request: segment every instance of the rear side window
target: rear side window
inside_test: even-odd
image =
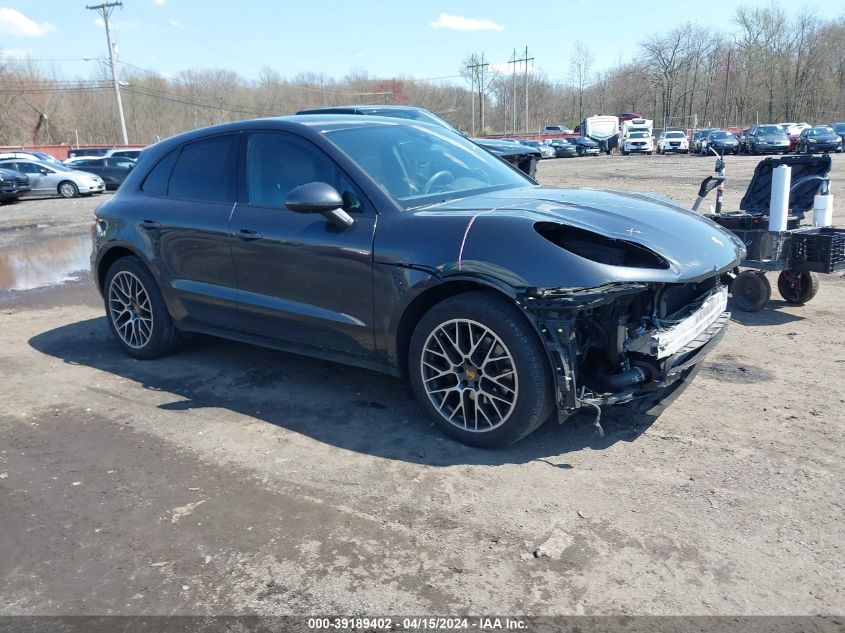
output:
[[[239,136],[230,135],[207,139],[188,144],[183,147],[171,174],[168,192],[169,197],[212,202],[234,202],[236,189],[236,173]]]
[[[157,163],[157,164],[147,176],[142,186],[142,190],[147,193],[160,196],[166,196],[170,176],[177,157],[179,153],[178,150],[174,150]]]

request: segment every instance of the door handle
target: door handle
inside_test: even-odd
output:
[[[263,235],[253,230],[247,229],[241,229],[237,235],[238,238],[244,241],[254,241],[258,240],[263,239]]]
[[[153,230],[160,229],[162,225],[158,222],[153,220],[143,220],[138,223],[139,227],[146,230]]]

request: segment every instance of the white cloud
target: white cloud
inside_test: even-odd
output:
[[[157,6],[163,6],[166,4],[166,0],[154,0],[154,4]]]
[[[56,30],[56,26],[47,22],[38,23],[25,15],[13,9],[4,7],[0,7],[0,35],[35,38],[42,37]]]
[[[13,49],[0,49],[0,59],[8,61],[20,61],[25,60],[31,56],[31,52],[25,49],[15,48]]]
[[[168,24],[173,27],[179,29],[184,29],[184,25],[183,23],[179,21],[174,19],[170,19],[169,21],[168,19]]]
[[[444,29],[462,31],[468,31],[491,30],[499,32],[506,28],[490,20],[451,15],[446,13],[441,13],[437,20],[430,23],[431,27],[437,29]]]

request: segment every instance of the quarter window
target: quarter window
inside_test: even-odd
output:
[[[178,154],[178,149],[171,152],[156,164],[147,176],[142,187],[142,191],[155,195],[166,196],[170,176]]]

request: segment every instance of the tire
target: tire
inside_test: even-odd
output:
[[[69,181],[63,181],[57,186],[57,191],[60,196],[64,198],[74,198],[79,196],[79,191],[77,186],[73,182]]]
[[[584,148],[580,147],[579,147],[577,151],[578,156],[580,157],[584,157],[586,153],[586,151]]]
[[[810,271],[799,271],[790,269],[781,272],[778,278],[777,283],[778,290],[783,299],[789,303],[797,305],[803,305],[812,299],[818,292],[820,280],[818,275]]]
[[[115,261],[107,272],[103,289],[104,301],[109,328],[118,343],[128,355],[138,359],[148,360],[164,356],[174,352],[182,345],[183,337],[174,325],[157,284],[151,274],[141,260],[133,255]]]
[[[548,419],[554,408],[553,381],[546,354],[536,333],[513,303],[491,291],[472,291],[449,298],[435,305],[422,317],[411,338],[408,362],[410,381],[418,401],[431,419],[443,432],[461,443],[482,448],[502,448],[514,443],[537,429]],[[498,381],[487,378],[498,373]],[[477,351],[470,354],[472,344]]]
[[[758,312],[766,306],[771,296],[771,286],[765,274],[755,271],[747,270],[740,273],[734,280],[731,288],[733,303],[739,309],[746,312]]]

